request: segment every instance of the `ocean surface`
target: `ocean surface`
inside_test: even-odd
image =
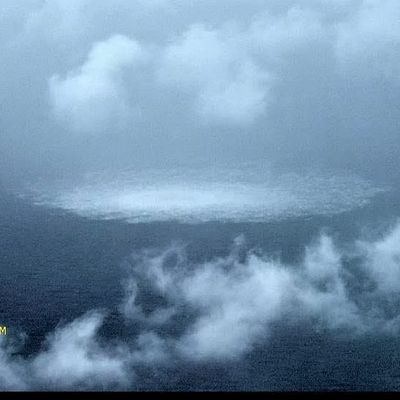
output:
[[[358,239],[363,232],[379,233],[400,216],[400,193],[393,189],[374,194],[369,200],[353,207],[345,207],[338,212],[302,213],[291,215],[279,214],[279,218],[261,218],[257,221],[245,222],[243,218],[220,221],[197,218],[196,223],[184,218],[157,222],[153,220],[134,221],[130,218],[98,218],[92,213],[76,212],[76,202],[71,208],[55,206],[43,200],[35,202],[29,198],[3,193],[0,198],[0,323],[7,326],[10,339],[26,335],[25,344],[17,352],[27,358],[41,351],[45,337],[61,324],[69,322],[92,309],[108,309],[108,314],[99,334],[106,340],[127,340],[133,332],[120,315],[119,307],[124,297],[123,283],[127,273],[124,262],[133,252],[148,248],[166,247],[172,242],[185,242],[190,261],[201,263],[214,258],[227,256],[232,242],[240,235],[244,235],[248,247],[261,249],[264,253],[279,257],[284,263],[296,263],[303,255],[305,246],[314,240],[323,230],[333,235],[337,242],[344,245]],[[307,321],[295,325],[278,322],[272,326],[272,333],[240,358],[227,361],[177,362],[158,368],[138,367],[129,390],[393,390],[400,390],[400,336],[370,333],[354,337],[327,329],[316,329]],[[188,213],[184,209],[178,216]]]

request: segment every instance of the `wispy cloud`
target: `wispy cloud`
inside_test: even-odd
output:
[[[51,389],[132,388],[137,383],[136,371],[143,368],[165,368],[173,361],[175,365],[189,361],[196,364],[211,360],[215,361],[238,360],[253,349],[256,344],[266,343],[273,332],[272,327],[277,324],[295,324],[307,321],[317,329],[324,329],[334,333],[341,332],[350,337],[371,334],[397,334],[400,327],[397,292],[394,282],[400,270],[398,251],[400,226],[397,225],[383,237],[371,242],[357,241],[341,250],[329,236],[322,235],[305,249],[303,261],[289,266],[256,250],[247,250],[244,236],[237,238],[229,255],[200,263],[190,261],[183,244],[175,244],[168,248],[143,250],[133,254],[127,259],[129,275],[124,283],[125,297],[120,309],[128,324],[136,327],[137,334],[126,339],[107,341],[98,332],[106,315],[99,311],[92,311],[50,334],[41,352],[28,358],[19,357],[17,349],[3,340],[0,353],[1,387],[6,390],[23,389]],[[171,335],[166,328],[174,326],[176,334]],[[145,299],[150,297],[157,300],[147,304]],[[387,279],[382,279],[383,271],[388,271]]]
[[[145,58],[143,51],[138,43],[122,35],[114,35],[105,41],[94,44],[84,64],[77,69],[70,72],[64,77],[57,75],[52,76],[49,83],[50,98],[55,116],[60,120],[70,125],[73,130],[79,133],[97,134],[110,133],[123,128],[127,129],[140,111],[129,103],[128,95],[125,91],[122,76],[123,71],[128,68],[132,71],[135,65],[140,64]]]

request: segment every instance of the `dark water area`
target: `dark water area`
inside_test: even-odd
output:
[[[173,241],[187,242],[189,259],[199,262],[227,254],[235,237],[244,234],[249,248],[256,247],[285,262],[294,263],[303,257],[305,246],[317,238],[321,231],[329,232],[341,246],[345,246],[356,238],[378,235],[400,216],[399,195],[395,190],[379,195],[364,207],[337,215],[290,219],[260,223],[207,223],[190,225],[171,222],[140,224],[129,224],[122,221],[102,221],[86,219],[58,210],[35,206],[9,195],[0,195],[0,324],[7,326],[11,337],[24,331],[29,336],[22,352],[25,356],[39,351],[47,334],[55,329],[60,322],[68,322],[91,309],[106,308],[110,313],[101,332],[105,337],[124,337],[126,329],[117,310],[123,296],[122,282],[126,272],[121,266],[124,259],[134,251],[144,248],[166,246]],[[277,327],[265,343],[259,345],[243,359],[235,362],[181,366],[172,364],[160,371],[139,371],[135,386],[138,390],[398,390],[400,386],[400,338],[375,336],[352,339],[340,337],[328,332],[317,332],[306,325],[302,327]]]

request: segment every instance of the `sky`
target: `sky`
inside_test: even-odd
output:
[[[49,175],[61,176],[102,169],[155,167],[165,169],[175,165],[214,165],[258,161],[272,164],[284,169],[321,168],[350,170],[362,175],[382,178],[396,174],[396,161],[400,154],[399,127],[400,5],[397,0],[271,0],[267,1],[253,0],[110,0],[102,2],[91,0],[2,0],[0,7],[0,167],[2,179],[10,181]]]

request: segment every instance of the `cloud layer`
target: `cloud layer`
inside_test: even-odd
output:
[[[1,351],[1,359],[0,368],[4,372],[0,380],[0,388],[8,390],[35,389],[86,389],[95,388],[110,389],[128,384],[128,379],[123,346],[110,349],[108,345],[104,347],[98,343],[97,332],[102,323],[104,315],[98,312],[90,312],[64,327],[58,329],[48,337],[44,350],[31,360],[23,360],[10,354],[14,349],[9,346]]]
[[[115,35],[105,41],[94,44],[84,64],[76,70],[69,72],[65,78],[55,75],[50,80],[50,95],[53,111],[58,119],[70,125],[71,129],[77,132],[94,134],[111,133],[129,126],[129,122],[133,122],[138,110],[129,104],[128,95],[125,91],[122,76],[123,70],[129,67],[133,67],[143,60],[144,56],[140,47],[136,42],[124,36]]]
[[[189,91],[194,93],[195,103],[194,110],[204,121],[229,124],[250,124],[260,115],[265,113],[269,99],[272,78],[268,72],[257,65],[242,42],[246,38],[237,37],[232,39],[232,32],[224,32],[208,29],[201,25],[194,25],[178,39],[163,50],[158,73],[160,81],[181,91]]]
[[[194,161],[211,162],[260,158],[278,163],[314,165],[320,163],[332,167],[350,167],[371,173],[381,168],[388,170],[399,151],[396,105],[398,101],[399,38],[397,25],[400,9],[396,0],[335,1],[315,0],[259,1],[223,0],[218,3],[202,0],[190,5],[182,1],[142,1],[112,0],[100,6],[92,0],[58,0],[50,3],[32,0],[18,6],[8,0],[1,4],[0,46],[2,53],[0,86],[2,122],[5,175],[21,170],[46,173],[51,166],[63,170],[108,167],[114,163],[141,165],[145,162],[161,166],[171,161],[190,163]]]
[[[136,333],[124,340],[105,340],[98,332],[106,315],[103,311],[92,311],[50,334],[41,352],[28,358],[19,357],[16,343],[2,341],[0,355],[0,387],[6,390],[25,389],[115,389],[134,388],[137,383],[137,371],[149,367],[162,370],[173,360],[177,366],[187,363],[238,361],[258,345],[266,346],[276,324],[280,325],[309,323],[317,330],[324,330],[335,334],[339,332],[353,338],[366,333],[376,335],[397,335],[400,327],[396,282],[400,271],[399,254],[400,225],[397,225],[384,236],[372,242],[360,240],[340,250],[330,236],[322,235],[305,249],[303,260],[292,266],[259,251],[246,249],[245,237],[237,237],[229,255],[200,263],[191,262],[183,244],[174,244],[164,249],[149,249],[134,253],[126,259],[125,266],[129,274],[124,282],[125,298],[119,308],[128,325],[135,328]]]

